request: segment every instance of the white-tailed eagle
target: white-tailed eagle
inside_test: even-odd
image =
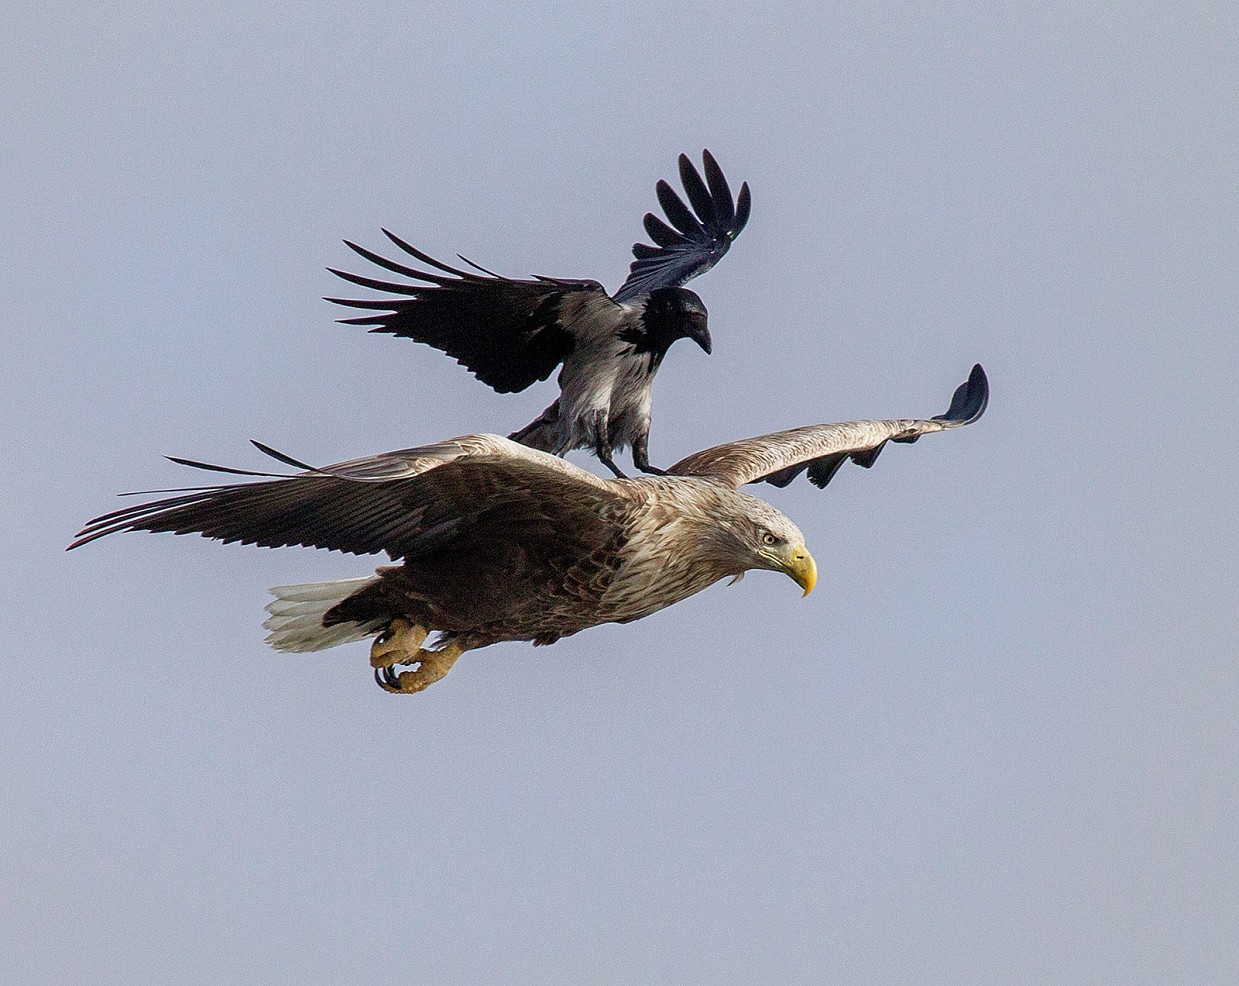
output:
[[[870,467],[887,442],[903,443],[978,420],[989,401],[987,376],[977,364],[944,413],[932,419],[865,420],[803,427],[716,446],[684,458],[663,476],[605,480],[564,460],[495,435],[473,435],[316,469],[259,446],[302,472],[258,482],[168,491],[179,495],[114,511],[88,522],[70,549],[118,531],[198,533],[209,538],[272,547],[299,545],[359,554],[386,553],[395,563],[365,578],[274,588],[267,623],[271,645],[282,651],[311,651],[371,637],[376,681],[390,693],[418,692],[445,675],[462,652],[509,639],[547,644],[597,624],[638,620],[727,578],[755,568],[784,572],[808,594],[816,583],[816,566],[796,525],[774,507],[738,489],[761,480],[783,486],[804,471],[815,486],[824,487],[846,459]],[[253,476],[271,475],[177,459],[181,464]],[[421,647],[431,631],[440,631],[436,650]],[[416,669],[397,673],[396,665],[415,665]]]
[[[340,320],[430,345],[451,356],[500,393],[520,391],[547,377],[559,366],[560,396],[536,420],[508,437],[523,444],[561,456],[575,448],[590,448],[618,477],[623,475],[612,459],[615,452],[631,445],[634,465],[644,472],[659,473],[647,460],[653,378],[671,344],[685,337],[711,352],[706,309],[699,296],[681,285],[710,269],[723,256],[748,220],[751,199],[745,183],[735,200],[713,155],[703,151],[704,179],[686,155],[679,156],[679,173],[692,210],[664,180],[657,183],[656,192],[668,223],[648,212],[643,224],[654,245],[635,243],[629,277],[612,297],[598,281],[544,277],[511,280],[465,260],[473,271],[447,266],[384,229],[394,245],[432,270],[417,269],[345,241],[360,256],[410,282],[382,280],[334,269],[330,272],[352,283],[388,295],[377,299],[326,299],[338,304],[378,313]]]

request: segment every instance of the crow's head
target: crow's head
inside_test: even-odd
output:
[[[665,352],[670,345],[680,338],[688,338],[697,343],[708,355],[713,346],[707,326],[707,310],[700,297],[693,291],[680,287],[670,287],[653,290],[648,297],[642,317],[648,347],[652,350]]]

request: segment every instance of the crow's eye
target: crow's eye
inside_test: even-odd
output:
[[[771,533],[768,532],[762,535],[762,540],[764,544],[770,546],[774,545],[778,542],[778,538]]]

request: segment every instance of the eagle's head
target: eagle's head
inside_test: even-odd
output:
[[[715,504],[711,512],[708,532],[703,539],[709,542],[707,550],[715,561],[737,576],[750,569],[762,569],[785,573],[802,588],[806,597],[816,585],[817,571],[815,562],[805,545],[804,535],[791,520],[768,503],[740,492],[726,491],[725,502]]]
[[[746,515],[749,527],[746,540],[751,559],[749,567],[781,572],[787,575],[802,588],[806,597],[813,589],[817,579],[817,570],[815,562],[805,545],[804,535],[794,523],[780,512],[762,501],[756,501],[763,509],[749,511]]]

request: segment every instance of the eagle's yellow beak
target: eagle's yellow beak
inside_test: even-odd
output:
[[[807,596],[813,589],[817,580],[817,568],[813,558],[805,546],[801,545],[791,549],[783,571],[804,590],[803,596]]]

